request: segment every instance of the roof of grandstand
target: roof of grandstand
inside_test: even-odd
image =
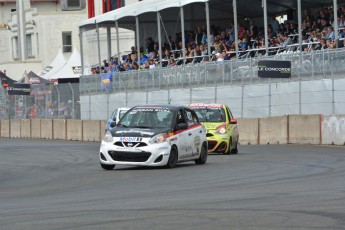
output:
[[[101,25],[99,26],[113,24],[114,21],[120,21],[119,27],[129,28],[125,24],[132,24],[136,16],[139,16],[140,23],[151,23],[157,21],[149,13],[161,12],[163,19],[169,21],[171,20],[176,22],[176,18],[179,14],[179,7],[183,6],[185,11],[184,15],[185,21],[194,20],[205,19],[204,3],[208,1],[210,9],[210,16],[211,20],[223,20],[225,19],[232,20],[233,16],[233,12],[232,8],[233,0],[145,0],[109,12],[81,22],[80,27],[86,30],[95,28],[95,23]],[[249,17],[254,18],[263,18],[263,10],[257,10],[262,9],[263,0],[253,0],[241,1],[237,0],[237,8],[238,16],[245,18]],[[268,15],[277,16],[285,12],[289,9],[297,10],[297,1],[293,0],[281,1],[267,0],[267,9]],[[302,9],[322,8],[333,4],[333,0],[301,0]]]

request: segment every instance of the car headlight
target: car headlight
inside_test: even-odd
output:
[[[164,133],[160,133],[162,134],[159,134],[151,138],[149,142],[152,144],[158,143],[162,143],[166,141],[166,134]]]
[[[222,126],[220,127],[215,131],[219,134],[225,134],[226,132],[226,127],[224,126]]]
[[[113,137],[110,131],[107,131],[104,136],[103,139],[103,141],[109,143],[113,141]]]

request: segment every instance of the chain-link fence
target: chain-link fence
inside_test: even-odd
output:
[[[253,58],[247,58],[234,61],[224,61],[220,63],[211,62],[180,66],[168,67],[160,69],[145,70],[122,72],[113,74],[113,78],[109,86],[104,87],[101,74],[85,76],[80,79],[80,91],[81,95],[137,91],[151,91],[169,88],[204,87],[215,85],[234,84],[242,84],[267,83],[270,79],[259,78],[257,73],[258,69],[258,61],[265,59],[291,61],[292,69],[291,79],[271,79],[272,82],[290,81],[294,79],[307,79],[305,80],[328,78],[340,76],[343,77],[343,72],[345,69],[345,54],[344,49],[328,49],[324,50],[307,52],[294,52],[280,53],[276,55]]]
[[[266,57],[248,58],[217,63],[213,62],[171,67],[167,67],[160,69],[121,72],[113,75],[112,81],[105,86],[101,75],[82,76],[79,83],[54,84],[31,85],[31,96],[8,95],[4,88],[0,86],[0,119],[46,118],[85,119],[105,119],[115,106],[129,106],[140,103],[169,103],[176,89],[184,90],[188,92],[180,95],[174,103],[188,103],[195,100],[217,101],[220,86],[242,86],[242,88],[230,89],[238,93],[227,92],[229,100],[237,101],[238,116],[246,117],[246,98],[244,94],[249,85],[267,84],[269,90],[263,98],[268,98],[268,103],[267,111],[261,116],[268,116],[277,114],[271,112],[273,107],[271,85],[275,83],[301,82],[297,84],[298,99],[292,104],[297,105],[300,114],[303,109],[301,105],[305,106],[307,102],[303,98],[303,93],[301,81],[307,81],[323,79],[332,79],[329,84],[334,84],[334,79],[344,78],[345,62],[345,53],[343,48],[308,52],[288,52]],[[258,61],[263,59],[282,60],[291,61],[292,69],[291,78],[270,79],[258,77]],[[330,95],[331,104],[333,109],[328,111],[337,111],[335,102],[343,103],[339,100],[337,95],[343,95],[343,91],[333,85],[330,90],[322,89],[325,94]],[[205,92],[205,97],[194,98],[196,88],[214,87],[213,92]],[[132,99],[130,93],[138,93],[142,96],[137,100]],[[107,111],[103,115],[91,116],[103,110]],[[103,103],[107,101],[104,106],[92,105],[92,103]],[[80,103],[80,96],[84,97],[86,103]],[[160,96],[150,92],[160,92]],[[81,116],[81,111],[88,115]],[[96,96],[103,99],[99,101]],[[103,98],[106,94],[107,100]],[[253,101],[255,105],[259,103]]]
[[[0,119],[32,119],[39,118],[80,119],[80,108],[79,85],[78,83],[68,83],[64,84],[35,84],[31,85],[31,90],[30,95],[8,95],[8,94],[5,88],[0,86]]]

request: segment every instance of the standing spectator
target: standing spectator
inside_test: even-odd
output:
[[[54,118],[57,118],[58,116],[58,110],[59,112],[58,106],[58,102],[56,101],[54,101],[52,105],[52,110],[53,114],[52,114]]]
[[[279,33],[280,27],[280,26],[278,21],[275,17],[274,15],[271,19],[271,23],[270,24],[272,25],[273,33],[274,31],[277,35]]]
[[[201,27],[197,27],[196,31],[195,32],[195,44],[198,45],[202,44],[203,31],[202,31]]]
[[[203,30],[202,40],[201,43],[202,45],[206,45],[207,43],[207,35],[205,30]]]
[[[345,22],[344,15],[340,15],[340,17],[338,19],[338,26],[339,28],[344,27],[345,27]]]
[[[74,108],[75,114],[75,119],[80,119],[80,101],[76,101],[75,106],[75,110]]]
[[[71,116],[73,107],[72,102],[71,100],[68,100],[68,102],[64,111],[64,117],[65,119],[69,119],[73,118]]]
[[[231,45],[235,40],[234,26],[232,22],[230,22],[229,35],[229,40],[227,42],[228,45]]]
[[[255,24],[254,26],[254,23],[251,19],[250,21],[250,35],[252,38],[256,38],[258,35],[258,28]]]
[[[154,42],[152,38],[153,37],[149,37],[146,42],[147,42],[146,47],[147,52],[149,53],[153,51],[154,51]]]

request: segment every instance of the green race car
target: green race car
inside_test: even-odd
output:
[[[197,103],[195,104],[190,104],[189,107],[195,111],[200,121],[205,127],[207,131],[208,152],[220,153],[229,154],[238,154],[238,146],[239,136],[237,126],[237,120],[233,116],[228,106],[223,104],[207,104]]]

